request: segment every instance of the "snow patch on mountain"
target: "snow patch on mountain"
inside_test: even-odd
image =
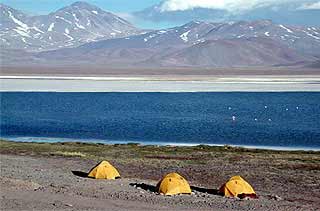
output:
[[[320,40],[320,37],[316,36],[315,35],[310,33],[311,32],[305,31],[303,29],[303,33],[304,32],[309,36],[317,40]]]
[[[47,30],[49,32],[53,31],[53,29],[55,25],[55,23],[51,23]]]
[[[188,42],[188,34],[189,34],[191,30],[188,30],[188,31],[180,35],[180,37],[184,42]]]
[[[86,25],[89,26],[91,25],[91,21],[88,17],[87,20],[87,21]]]
[[[65,36],[69,38],[68,42],[69,40],[69,42],[74,40],[74,38],[68,34],[66,33],[64,33]]]
[[[289,33],[293,33],[293,31],[292,30],[288,28],[283,25],[279,24],[281,25],[278,26],[284,29]]]
[[[27,31],[29,29],[28,25],[19,20],[15,18],[11,11],[8,11],[9,15],[9,16],[14,22],[20,26],[21,26],[21,29],[25,31]]]
[[[59,16],[55,16],[56,19],[60,19],[68,23],[68,24],[72,24],[72,22],[68,20],[67,20],[64,18]]]
[[[30,37],[30,35],[24,31],[22,31],[18,29],[13,29],[13,31],[14,31],[21,35],[21,36]]]
[[[83,29],[87,29],[85,27],[80,24],[76,22],[75,21],[75,24],[78,28]]]
[[[121,34],[122,32],[122,31],[114,29],[111,29],[115,32]]]
[[[34,26],[29,28],[32,29],[33,29],[43,34],[45,33],[45,32]]]
[[[21,39],[24,43],[28,44],[28,43],[24,37],[21,37]]]
[[[74,16],[75,21],[77,21],[78,23],[79,20],[76,15],[77,14],[72,14],[73,18]]]

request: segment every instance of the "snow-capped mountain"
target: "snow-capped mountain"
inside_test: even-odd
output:
[[[97,7],[84,2],[75,2],[72,5],[65,7],[47,15],[37,16],[29,16],[19,11],[0,3],[0,40],[1,46],[13,49],[23,49],[35,51],[41,51],[50,49],[54,49],[77,46],[85,43],[98,40],[129,36],[135,34],[142,32],[125,20],[109,12],[107,12]]]
[[[320,28],[316,26],[300,26],[274,22],[269,20],[226,22],[192,21],[183,25],[167,29],[143,31],[138,29],[123,19],[110,13],[83,2],[77,2],[55,12],[40,16],[29,16],[19,11],[4,5],[0,3],[0,38],[2,63],[11,65],[24,64],[43,64],[47,65],[66,64],[76,65],[74,64],[106,65],[131,67],[135,66],[142,67],[179,67],[192,66],[215,67],[262,66],[308,64],[317,65],[320,58]]]
[[[289,1],[279,1],[275,4],[267,4],[267,0],[265,4],[257,5],[254,7],[243,10],[238,10],[235,12],[228,7],[220,8],[211,8],[199,7],[175,9],[167,10],[166,5],[171,0],[165,0],[157,4],[137,12],[133,13],[133,14],[137,19],[146,20],[157,23],[163,22],[167,24],[170,23],[174,25],[182,24],[194,20],[198,20],[214,22],[225,22],[245,20],[246,21],[251,21],[265,19],[269,19],[276,23],[293,25],[316,26],[320,26],[320,8],[308,9],[302,7],[307,3],[317,2],[317,0]],[[252,1],[251,4],[260,1]],[[201,3],[197,4],[201,6]],[[180,6],[182,7],[182,2]]]
[[[138,35],[89,43],[75,48],[44,52],[37,56],[38,59],[58,60],[73,63],[77,60],[86,63],[94,62],[96,64],[109,64],[115,66],[161,66],[174,67],[195,66],[218,67],[243,66],[261,66],[286,65],[319,60],[320,56],[320,28],[316,27],[297,27],[279,24],[275,24],[267,20],[248,22],[243,21],[231,23],[213,23],[196,21],[177,27],[162,30],[158,30]]]
[[[85,46],[92,49],[101,48],[115,48],[119,47],[136,48],[162,48],[173,47],[177,48],[190,46],[207,41],[214,40],[257,38],[267,38],[296,50],[302,53],[320,57],[320,27],[313,27],[291,26],[280,24],[276,24],[268,20],[261,20],[259,21],[248,22],[244,21],[224,23],[214,23],[199,21],[193,21],[181,26],[167,29],[153,31],[147,33],[114,40],[109,40],[92,43],[82,46],[82,48]]]

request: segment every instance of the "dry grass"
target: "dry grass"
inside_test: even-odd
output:
[[[0,153],[5,154],[31,155],[34,156],[54,156],[77,157],[83,159],[99,161],[103,159],[114,161],[124,164],[133,163],[137,164],[141,162],[148,166],[153,167],[157,165],[157,161],[161,161],[161,163],[166,163],[170,166],[175,165],[207,165],[213,162],[228,165],[252,164],[259,163],[260,165],[271,166],[277,169],[290,169],[297,168],[307,170],[320,170],[320,152],[292,151],[278,151],[255,149],[247,149],[243,148],[226,146],[222,147],[208,146],[203,145],[195,146],[178,147],[170,146],[144,146],[137,144],[122,144],[110,145],[86,143],[31,143],[13,142],[0,140]]]
[[[86,154],[79,152],[75,152],[59,151],[55,151],[57,152],[52,152],[51,155],[63,156],[68,157],[86,157]]]

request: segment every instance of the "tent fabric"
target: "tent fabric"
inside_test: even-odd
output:
[[[157,188],[159,193],[162,194],[170,196],[170,195],[183,194],[191,194],[191,189],[189,184],[187,181],[187,180],[177,173],[169,173],[160,180],[157,186]]]
[[[225,196],[229,197],[233,197],[248,196],[255,198],[256,196],[256,194],[254,190],[251,185],[247,182],[240,176],[233,176],[224,184],[221,187],[219,191],[221,193]]]
[[[116,168],[111,165],[108,161],[103,161],[96,166],[89,172],[88,177],[91,177],[97,179],[115,179],[120,178],[120,175]]]

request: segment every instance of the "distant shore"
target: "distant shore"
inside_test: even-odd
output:
[[[32,76],[6,75],[8,76],[0,76],[0,91],[5,92],[19,92],[17,91],[30,92],[298,92],[302,91],[316,92],[320,92],[320,76],[314,76],[310,75],[306,76],[220,76],[193,76],[165,76],[151,76],[131,77],[111,76],[109,77],[103,76]]]

